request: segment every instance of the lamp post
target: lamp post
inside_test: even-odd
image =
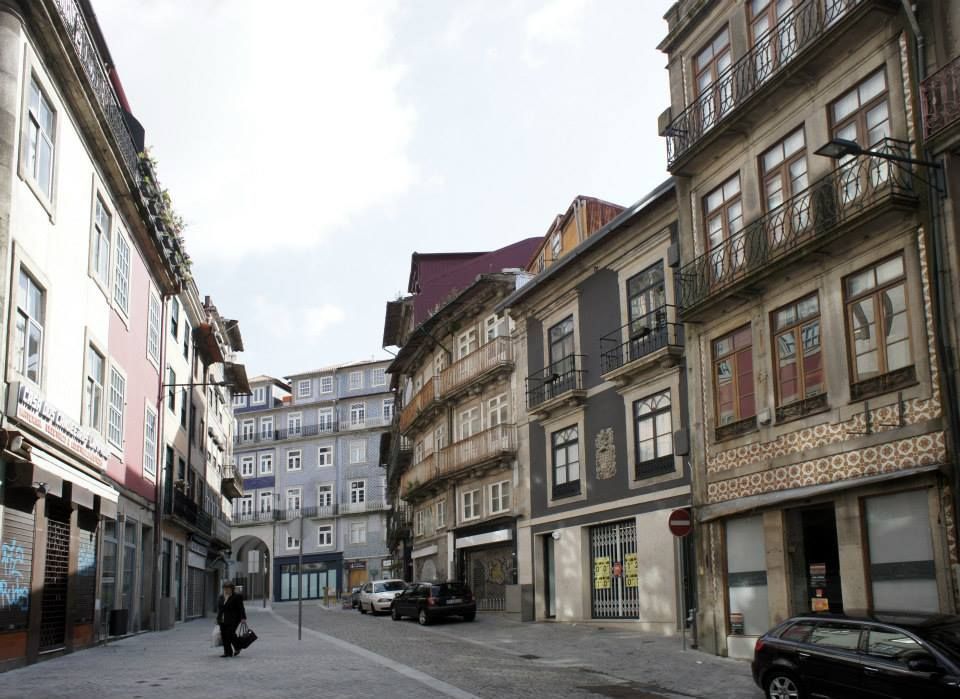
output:
[[[813,152],[818,155],[835,159],[851,156],[858,156],[863,155],[884,160],[927,167],[933,170],[935,174],[935,182],[930,183],[940,196],[945,196],[945,190],[941,185],[940,180],[943,170],[942,165],[938,162],[916,159],[894,153],[877,151],[863,148],[856,141],[835,137]]]
[[[303,530],[304,520],[302,508],[299,508],[299,515],[300,522],[299,533],[298,575],[298,641],[302,640],[302,597],[303,575]]]

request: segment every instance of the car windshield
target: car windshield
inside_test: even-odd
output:
[[[960,656],[960,624],[945,624],[922,630],[920,633],[925,639],[942,650],[954,657]]]
[[[469,591],[466,585],[462,583],[441,583],[443,584],[433,586],[432,593],[435,596],[461,596],[467,594]]]
[[[405,589],[405,584],[401,581],[387,581],[381,584],[382,590],[379,591],[400,591]]]

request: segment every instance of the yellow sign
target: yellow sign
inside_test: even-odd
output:
[[[811,598],[811,603],[812,611],[817,612],[825,612],[829,611],[829,600],[826,598],[819,597]]]
[[[638,562],[636,553],[627,553],[624,558],[624,567],[625,587],[638,587]]]
[[[609,557],[599,557],[594,559],[594,583],[595,589],[611,589],[611,563]]]

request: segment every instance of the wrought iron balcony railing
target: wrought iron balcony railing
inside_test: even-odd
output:
[[[585,372],[583,368],[585,355],[570,355],[555,362],[551,365],[527,377],[526,384],[527,405],[529,409],[533,409],[551,400],[570,392],[583,390],[583,376]]]
[[[235,445],[255,444],[292,439],[299,439],[336,433],[341,429],[337,420],[320,424],[304,425],[298,428],[292,428],[273,430],[257,431],[247,434],[239,434],[234,437]]]
[[[924,138],[928,139],[960,119],[960,55],[942,68],[929,76],[921,83],[920,92],[923,121]]]
[[[404,406],[400,414],[399,427],[401,433],[406,432],[419,416],[430,407],[438,400],[439,396],[437,389],[437,381],[432,377],[425,381],[421,388],[411,399],[408,404]]]
[[[687,312],[708,298],[764,271],[772,264],[797,253],[799,249],[813,242],[831,237],[841,226],[883,203],[894,199],[915,200],[911,172],[906,165],[867,155],[861,155],[850,159],[810,186],[746,226],[723,242],[684,266],[680,272],[680,288],[681,306]],[[904,156],[909,156],[909,143],[886,138],[871,149]]]
[[[517,446],[516,427],[512,424],[500,424],[467,438],[449,445],[440,451],[436,477],[441,478],[454,475],[462,471],[503,457],[516,451]]]
[[[674,305],[665,305],[638,318],[600,339],[601,353],[601,369],[604,374],[618,369],[630,363],[668,347],[682,348],[684,343],[684,328],[682,323],[677,322],[678,310]]]
[[[666,131],[669,168],[704,136],[736,111],[738,107],[759,91],[784,67],[821,40],[828,33],[837,26],[840,20],[865,0],[804,0],[783,16],[773,28],[759,38],[750,50],[726,70],[692,103],[671,122]]]
[[[497,337],[462,358],[441,372],[439,379],[438,393],[444,398],[470,384],[477,379],[500,367],[512,365],[513,361],[512,345],[508,337]]]

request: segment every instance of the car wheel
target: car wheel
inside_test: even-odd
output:
[[[377,616],[378,612],[373,602],[371,602],[370,605],[370,610],[369,610],[372,616]]]
[[[366,614],[367,612],[364,608],[362,601],[358,604],[358,610],[359,610],[361,614]]]
[[[391,618],[395,621],[399,621],[401,620],[401,616],[395,606],[391,610]]]
[[[773,670],[767,674],[764,684],[767,699],[802,699],[804,695],[799,681],[793,673],[783,670]]]
[[[425,609],[420,609],[418,616],[418,623],[423,626],[430,625],[430,618],[427,613]]]
[[[469,621],[474,621],[476,617],[476,612],[474,611],[475,612],[470,612],[463,615],[463,620],[466,621],[471,622]]]

